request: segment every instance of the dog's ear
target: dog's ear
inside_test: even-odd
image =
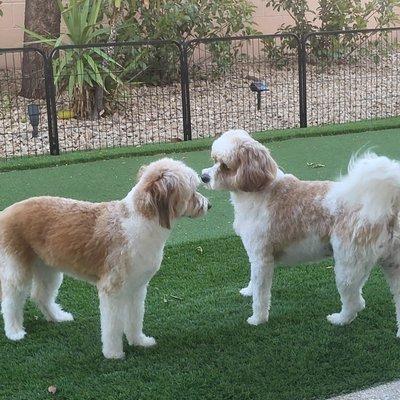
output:
[[[241,145],[238,151],[239,165],[236,176],[236,180],[238,189],[247,192],[254,192],[259,191],[266,187],[275,179],[277,172],[277,164],[270,155],[268,150],[265,147],[258,143],[249,142]]]
[[[179,215],[179,203],[180,195],[179,180],[171,171],[161,171],[145,177],[145,181],[142,188],[142,193],[138,200],[138,207],[144,216],[150,218],[158,215],[159,224],[163,227],[169,229],[171,228],[171,221]]]
[[[154,205],[157,211],[160,225],[165,228],[170,229],[171,227],[171,220],[175,217],[174,212],[173,202],[175,197],[174,193],[176,190],[174,183],[174,180],[168,177],[166,173],[163,173],[163,176],[158,180],[149,188],[149,192],[151,196]]]

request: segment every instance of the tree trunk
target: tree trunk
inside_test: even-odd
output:
[[[25,28],[46,37],[58,38],[60,34],[60,29],[61,13],[56,0],[26,0],[25,5]],[[42,57],[36,53],[30,52],[24,52],[22,64],[22,83],[20,95],[27,98],[34,99],[40,99],[45,98],[44,66]],[[36,47],[40,48],[46,52],[49,52],[49,47],[39,44],[34,44],[30,45],[25,43],[36,40],[29,36],[25,31],[24,38],[24,47]]]

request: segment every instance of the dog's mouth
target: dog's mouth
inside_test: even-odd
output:
[[[202,196],[191,206],[186,214],[187,217],[192,218],[196,218],[201,217],[207,214],[208,210],[211,208],[211,204],[208,199],[204,196],[200,195]]]
[[[210,210],[212,206],[208,199],[205,198],[203,201],[203,203],[199,213],[199,216],[203,216],[206,215],[209,210]]]

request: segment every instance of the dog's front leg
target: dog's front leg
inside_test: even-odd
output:
[[[253,302],[252,306],[253,310],[253,315],[247,319],[247,322],[252,325],[258,325],[268,321],[271,295],[271,290],[274,268],[274,261],[272,257],[268,257],[262,260],[254,260],[251,267],[252,273],[252,286]]]
[[[252,295],[252,281],[251,278],[247,286],[239,290],[239,292],[242,296],[247,297],[251,297]]]
[[[125,326],[124,331],[128,341],[129,345],[133,345],[147,347],[152,346],[156,344],[155,338],[146,336],[143,332],[143,323],[145,307],[145,301],[147,290],[147,284],[143,286],[134,290],[130,297],[130,301],[126,305],[126,313]]]
[[[239,292],[242,296],[247,297],[248,297],[252,296],[253,290],[253,285],[252,283],[254,279],[253,275],[254,275],[256,267],[257,269],[258,267],[257,262],[252,262],[253,247],[251,239],[250,241],[248,241],[246,236],[242,237],[242,241],[248,255],[250,263],[250,279],[248,285],[240,290]]]
[[[123,345],[124,311],[126,306],[126,302],[122,293],[119,292],[115,293],[110,293],[99,289],[100,310],[101,318],[101,335],[103,347],[103,355],[107,358],[117,359],[124,358]]]

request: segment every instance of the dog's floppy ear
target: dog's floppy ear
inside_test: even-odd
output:
[[[167,173],[163,173],[161,178],[152,184],[149,190],[150,195],[155,208],[158,214],[159,220],[160,225],[165,228],[170,229],[171,227],[171,221],[174,216],[174,211],[173,202],[175,197],[173,192],[177,190],[174,187],[174,180],[167,176]]]
[[[161,171],[145,177],[145,181],[142,190],[138,206],[143,215],[147,217],[151,217],[158,216],[160,226],[170,229],[172,219],[176,218],[178,214],[179,200],[179,179],[169,171]]]
[[[249,142],[241,145],[237,153],[239,160],[239,166],[236,177],[238,189],[247,192],[254,192],[259,191],[266,187],[275,179],[277,172],[277,165],[265,147],[258,143]]]

